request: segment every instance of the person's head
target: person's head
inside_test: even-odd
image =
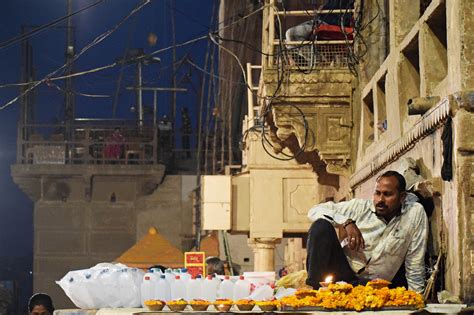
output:
[[[278,272],[279,277],[281,278],[287,275],[288,275],[288,269],[287,271],[286,267],[282,267]]]
[[[184,116],[184,114],[188,114],[188,108],[187,107],[183,107],[181,110],[181,112]]]
[[[388,221],[392,219],[400,210],[404,199],[406,196],[406,181],[402,175],[395,171],[387,171],[377,178],[373,197],[373,201],[377,215],[384,217]]]
[[[162,265],[154,265],[150,267],[149,266],[148,270],[154,269],[158,269],[162,272],[164,273],[167,268],[168,267],[166,267]]]
[[[211,256],[206,259],[207,269],[207,274],[210,275],[216,274],[219,275],[223,275],[225,274],[224,267],[224,263],[217,257]]]
[[[120,128],[119,127],[115,127],[113,132],[116,134],[120,134]]]
[[[54,312],[54,308],[52,300],[50,296],[46,294],[42,293],[37,293],[32,296],[29,301],[28,306],[29,314],[32,315],[52,315]]]

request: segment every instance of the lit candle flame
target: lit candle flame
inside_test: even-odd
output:
[[[334,276],[330,275],[326,277],[324,282],[327,283],[331,283],[333,279],[333,277]]]

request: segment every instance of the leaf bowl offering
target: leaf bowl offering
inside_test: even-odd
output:
[[[266,312],[275,311],[279,305],[277,300],[272,300],[268,301],[257,301],[256,304],[261,310]]]
[[[194,311],[206,311],[211,303],[208,301],[200,299],[197,299],[189,301],[189,304]]]
[[[233,305],[233,301],[229,299],[218,299],[214,302],[214,306],[218,311],[223,312],[228,312],[232,306]]]
[[[166,304],[171,311],[175,311],[175,312],[184,310],[188,304],[189,303],[185,300],[181,299],[180,300],[176,300],[168,301],[167,304]]]
[[[148,310],[153,311],[161,311],[164,307],[166,303],[164,301],[158,300],[146,300],[144,303]]]
[[[243,299],[235,302],[235,304],[240,311],[251,311],[254,307],[255,305],[255,301],[247,299]]]

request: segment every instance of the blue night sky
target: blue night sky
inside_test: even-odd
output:
[[[16,162],[16,124],[18,120],[19,106],[18,102],[0,112],[0,205],[0,257],[31,257],[33,240],[32,214],[33,204],[13,183],[10,173],[10,165]],[[144,48],[146,53],[170,46],[172,42],[170,16],[172,0],[153,0],[108,38],[85,53],[74,65],[75,72],[82,71],[110,64],[123,54],[126,47],[135,48]],[[42,25],[66,14],[66,0],[3,0],[0,12],[1,43],[20,34],[21,25]],[[76,53],[97,36],[114,26],[142,1],[136,0],[109,0],[74,17]],[[212,8],[216,0],[176,0],[176,42],[180,43],[204,35],[208,30]],[[30,39],[33,49],[33,60],[37,80],[64,64],[65,60],[64,56],[66,36],[64,29],[48,29]],[[114,95],[120,66],[107,70],[75,79],[74,88],[78,93]],[[54,118],[62,119],[63,111],[63,93],[45,85],[37,87],[36,100],[36,114],[39,120],[45,123],[52,123]],[[0,85],[20,82],[20,43],[0,50]],[[96,117],[111,118],[113,98],[90,98],[76,95],[76,117]],[[161,64],[147,66],[144,72],[144,85],[171,87],[171,77],[172,56],[170,50],[165,53],[157,55],[162,60]],[[195,63],[203,67],[207,41],[203,40],[196,43],[177,49],[177,60],[189,53]],[[118,108],[119,118],[134,118],[129,109],[134,104],[134,93],[122,89]],[[188,106],[192,114],[196,113],[197,96],[193,91],[186,94],[178,94],[178,114],[181,106]],[[0,107],[19,94],[19,88],[0,88]],[[158,99],[159,115],[169,114],[170,96],[162,92]],[[122,87],[133,85],[135,72],[134,65],[124,68]],[[73,11],[93,3],[98,0],[73,0]],[[193,70],[190,76],[195,88],[199,90],[201,77],[201,72]],[[147,42],[147,36],[151,31],[158,36],[157,44],[151,48]],[[152,95],[145,94],[143,103],[151,105]],[[63,87],[63,82],[55,81],[59,86]],[[182,86],[192,90],[190,84]]]

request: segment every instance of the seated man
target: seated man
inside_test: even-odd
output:
[[[332,275],[335,281],[344,281],[356,284],[365,282],[372,279],[379,278],[391,281],[404,262],[405,274],[409,289],[419,292],[423,291],[425,283],[425,277],[424,258],[427,244],[428,232],[428,219],[422,206],[416,202],[417,198],[413,194],[405,192],[406,184],[404,177],[395,171],[387,171],[377,178],[372,201],[358,199],[337,203],[329,202],[317,205],[310,209],[308,216],[313,223],[309,231],[307,246],[307,263],[308,275],[307,284],[317,289],[326,276]],[[340,243],[334,227],[342,227],[347,237]]]

